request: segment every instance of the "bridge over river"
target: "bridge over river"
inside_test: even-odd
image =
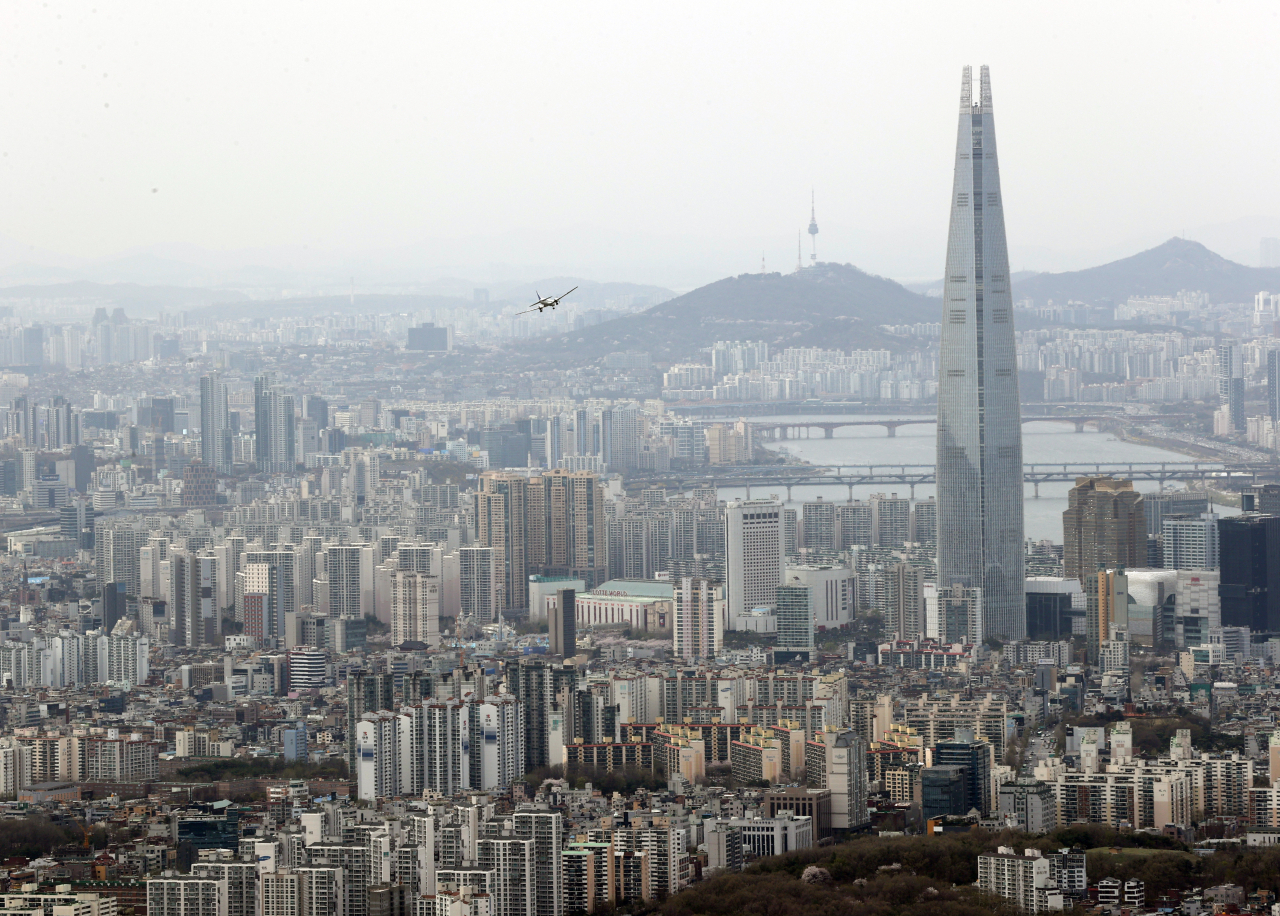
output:
[[[632,478],[627,481],[628,490],[659,488],[681,492],[700,487],[742,487],[750,499],[752,489],[785,488],[790,502],[793,488],[847,486],[851,500],[854,486],[899,486],[908,488],[913,497],[916,485],[936,484],[935,465],[905,464],[876,464],[872,465],[786,465],[714,468],[665,472]],[[1175,480],[1219,484],[1251,484],[1276,476],[1278,468],[1273,464],[1224,464],[1216,462],[1099,462],[1054,464],[1040,463],[1024,465],[1023,482],[1034,484],[1034,496],[1039,496],[1039,484],[1051,482],[1073,482],[1080,477],[1107,475],[1138,481],[1155,481],[1162,486]]]
[[[834,439],[834,431],[841,428],[875,426],[884,427],[889,437],[895,437],[897,429],[902,426],[936,424],[936,417],[920,417],[905,419],[868,420],[802,420],[798,421],[752,420],[747,421],[757,439],[767,440],[795,438],[814,438],[813,431],[821,428],[826,439]],[[1107,420],[1145,421],[1191,419],[1190,415],[1170,414],[1143,416],[1110,414],[1106,415],[1078,415],[1022,416],[1022,423],[1043,422],[1072,423],[1077,433],[1083,432],[1087,424],[1100,425]]]

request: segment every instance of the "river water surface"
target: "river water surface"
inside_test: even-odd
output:
[[[812,430],[817,438],[768,442],[769,449],[785,448],[791,455],[816,465],[934,465],[936,458],[936,427],[933,423],[898,427],[895,437],[889,438],[883,426],[849,427],[835,430],[833,439],[825,439],[820,429]],[[1187,462],[1195,460],[1180,453],[1119,440],[1111,433],[1101,433],[1090,426],[1078,434],[1071,423],[1035,422],[1022,424],[1024,462],[1049,464]],[[1037,499],[1031,484],[1025,484],[1025,534],[1031,538],[1063,542],[1062,517],[1072,483],[1041,483]],[[822,496],[825,500],[846,501],[849,494],[847,486],[835,485],[828,487],[794,487],[789,505],[798,508],[801,503]],[[839,422],[841,416],[787,416],[750,418],[752,422]],[[892,491],[890,486],[854,487],[854,499],[864,499],[877,492]],[[719,490],[721,499],[745,497],[745,489],[724,487]],[[920,419],[916,416],[857,416],[849,420]],[[1140,481],[1135,484],[1141,492],[1158,492],[1159,483]],[[768,497],[773,487],[752,486],[753,498]],[[917,486],[917,499],[935,495],[934,486]],[[1218,508],[1224,515],[1237,514],[1235,508]],[[785,498],[784,488],[777,495]]]

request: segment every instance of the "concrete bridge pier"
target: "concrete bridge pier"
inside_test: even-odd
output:
[[[916,484],[912,482],[909,486],[910,490],[910,499],[915,500],[915,488]]]
[[[897,426],[895,425],[886,425],[887,433],[887,438],[895,438],[896,434]]]
[[[783,440],[788,439],[788,428],[784,426],[778,428],[779,437]]]
[[[1040,498],[1039,487],[1039,480],[1033,482],[1033,490],[1034,498]]]
[[[787,502],[790,502],[792,499],[792,485],[788,484],[786,487],[787,493]]]
[[[827,439],[834,439],[834,428],[828,427],[824,429],[824,437]]]
[[[746,500],[751,500],[751,487],[748,482],[745,487]]]
[[[847,484],[848,490],[848,502],[851,503],[853,502],[853,485],[851,484]]]
[[[1076,433],[1083,433],[1085,430],[1085,426],[1088,421],[1080,420],[1075,420],[1074,423]]]

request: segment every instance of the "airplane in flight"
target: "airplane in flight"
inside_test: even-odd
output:
[[[576,285],[575,287],[558,297],[542,297],[535,290],[535,294],[539,296],[538,301],[518,315],[536,310],[540,313],[547,308],[555,309],[561,300],[577,289]]]

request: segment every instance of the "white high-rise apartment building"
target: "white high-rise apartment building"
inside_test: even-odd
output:
[[[228,886],[225,880],[192,876],[147,878],[147,911],[150,916],[228,916]]]
[[[735,500],[726,507],[726,555],[727,617],[730,628],[736,628],[738,619],[757,607],[776,608],[777,588],[783,584],[784,566],[783,506],[774,500]]]
[[[722,626],[724,590],[721,584],[703,578],[683,577],[675,586],[674,641],[674,654],[688,662],[698,659],[715,658],[722,646]]]
[[[330,545],[325,548],[328,589],[327,611],[329,616],[350,619],[360,619],[373,613],[373,570],[374,550],[370,545]]]
[[[413,571],[397,570],[390,573],[392,646],[399,646],[408,641],[415,641],[434,646],[439,643],[440,593],[440,577]]]

